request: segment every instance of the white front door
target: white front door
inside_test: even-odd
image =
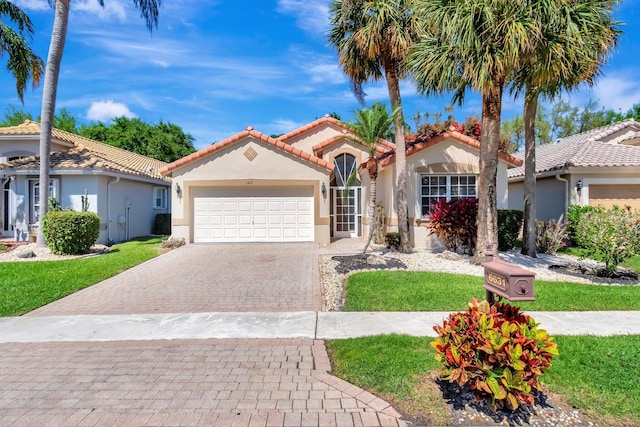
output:
[[[362,228],[361,193],[361,187],[351,187],[347,188],[341,187],[332,187],[331,190],[332,193],[333,237],[360,237]]]
[[[235,196],[231,195],[217,196],[194,196],[194,242],[291,242],[314,241],[314,217],[313,212],[314,206],[313,197],[301,196],[269,195],[266,189],[267,194],[259,196]]]

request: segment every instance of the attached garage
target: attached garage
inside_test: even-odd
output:
[[[591,184],[589,187],[589,205],[593,206],[600,205],[609,208],[615,205],[623,207],[628,205],[635,209],[640,209],[640,185],[623,184],[621,185],[597,185]]]
[[[207,188],[195,190],[193,198],[193,241],[197,243],[212,242],[293,242],[314,241],[314,208],[313,187],[279,187],[277,188]]]

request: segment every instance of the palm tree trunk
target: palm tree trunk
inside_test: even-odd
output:
[[[363,249],[363,254],[365,254],[371,242],[372,238],[375,219],[375,212],[377,193],[377,182],[378,168],[377,161],[371,156],[367,162],[367,168],[369,172],[370,182],[369,212],[369,227],[367,240]]]
[[[396,210],[398,225],[398,231],[400,238],[400,246],[397,251],[408,254],[411,250],[408,213],[406,169],[406,149],[404,129],[404,120],[399,85],[398,71],[394,66],[385,67],[388,90],[391,103],[391,107],[392,111],[397,111],[394,117],[394,121],[396,161],[395,177],[396,179]]]
[[[39,196],[40,200],[39,215],[39,221],[43,219],[47,211],[49,194],[49,176],[51,140],[59,74],[60,66],[66,38],[70,0],[55,0],[55,14],[54,23],[46,67],[42,101],[41,118],[40,143],[39,151],[40,157]],[[46,242],[42,231],[42,227],[38,227],[37,246],[45,246]]]
[[[538,97],[529,93],[529,88],[527,87],[525,95],[524,110],[525,151],[524,191],[523,242],[521,253],[534,258],[537,257],[536,252],[536,190],[535,129],[535,119],[537,111]]]
[[[476,262],[484,262],[486,245],[490,243],[496,245],[498,240],[497,231],[497,182],[498,156],[500,137],[500,117],[503,87],[502,81],[497,81],[492,88],[487,89],[482,91],[482,126],[480,140],[480,155],[479,164],[477,238],[474,257]]]

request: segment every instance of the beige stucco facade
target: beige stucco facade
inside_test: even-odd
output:
[[[195,202],[207,198],[216,201],[229,197],[244,200],[266,196],[278,198],[288,195],[313,199],[314,242],[321,244],[329,243],[333,238],[345,236],[342,222],[347,216],[354,222],[351,236],[366,236],[369,228],[368,207],[371,185],[368,174],[362,166],[368,158],[368,152],[351,139],[346,128],[336,120],[325,117],[275,139],[262,135],[251,128],[170,165],[161,172],[173,178],[172,207],[173,236],[194,243]],[[429,219],[423,217],[421,202],[421,182],[423,175],[478,177],[478,143],[471,144],[467,138],[454,134],[425,149],[415,150],[407,157],[409,211],[412,245],[417,248],[427,248],[440,245],[436,238],[428,235],[426,225]],[[397,218],[395,212],[395,163],[392,158],[381,162],[377,183],[377,201],[384,206],[387,231],[397,231]],[[507,161],[501,159],[498,170],[497,187],[499,208],[507,208]],[[349,172],[341,169],[346,164],[355,166],[357,180],[346,189],[342,184]],[[377,148],[377,155],[389,156],[390,145],[382,142]],[[357,205],[349,207],[351,214],[341,214],[347,201]],[[341,191],[354,191],[348,196],[340,197]]]

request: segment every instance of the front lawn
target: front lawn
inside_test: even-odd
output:
[[[640,382],[637,377],[640,367],[640,335],[607,337],[577,336],[556,336],[560,356],[553,359],[552,367],[541,379],[544,388],[561,395],[581,412],[603,425],[640,425]],[[432,339],[397,335],[387,335],[327,342],[333,368],[332,373],[387,400],[402,412],[426,425],[447,425],[446,406],[439,390],[432,381],[437,375],[439,364],[434,360],[435,352],[429,343]]]
[[[484,299],[483,277],[476,276],[431,272],[389,271],[360,272],[349,277],[346,286],[346,294],[345,311],[455,311],[465,309],[471,298]],[[524,310],[529,311],[583,311],[640,310],[640,286],[603,286],[566,282],[551,282],[535,280],[535,302],[513,302]]]
[[[59,299],[74,292],[102,281],[145,261],[155,257],[161,253],[161,238],[151,237],[135,239],[121,244],[114,245],[110,253],[86,258],[55,261],[8,262],[0,264],[0,316],[9,316],[20,315]]]

